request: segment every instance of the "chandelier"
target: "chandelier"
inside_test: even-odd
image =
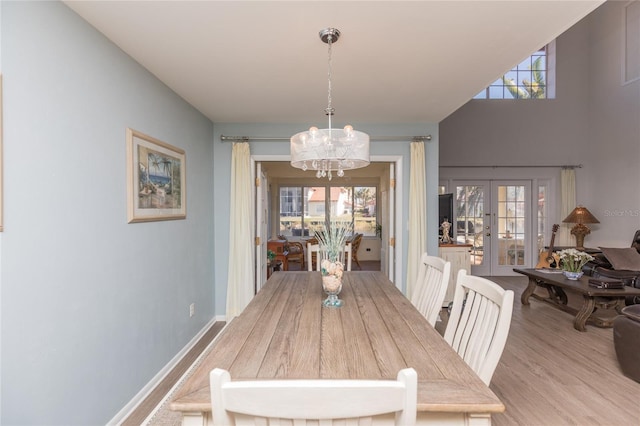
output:
[[[328,44],[328,107],[324,110],[328,118],[328,128],[323,130],[313,126],[308,130],[293,135],[290,140],[291,158],[291,166],[304,170],[316,170],[316,178],[328,177],[331,181],[334,170],[339,178],[344,176],[344,171],[368,166],[370,162],[369,157],[369,136],[365,133],[354,130],[351,125],[347,125],[342,129],[332,129],[332,117],[335,111],[332,106],[331,61],[332,44],[336,42],[340,35],[340,31],[334,28],[327,28],[320,31],[319,35],[322,41]]]

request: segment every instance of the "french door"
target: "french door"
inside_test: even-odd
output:
[[[456,242],[471,244],[471,264],[472,274],[484,276],[513,275],[513,267],[525,267],[531,258],[531,232],[532,214],[530,181],[454,181],[456,222]]]

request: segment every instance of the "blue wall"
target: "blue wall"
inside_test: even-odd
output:
[[[1,235],[1,424],[85,425],[106,423],[214,317],[213,268],[213,124],[60,2],[2,2],[2,67],[4,83],[4,231]],[[125,130],[129,126],[187,151],[187,220],[127,224]],[[189,303],[196,302],[196,316],[189,318]]]

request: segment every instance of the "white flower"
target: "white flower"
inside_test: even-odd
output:
[[[589,261],[594,259],[592,256],[585,252],[583,252],[573,248],[562,250],[557,253],[560,259],[560,265],[563,270],[573,272],[577,272],[581,271],[582,267]]]

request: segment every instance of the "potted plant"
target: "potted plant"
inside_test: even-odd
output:
[[[271,250],[267,250],[267,254],[268,264],[270,264],[274,261],[276,257],[276,253],[275,252]]]
[[[582,268],[587,262],[594,259],[592,256],[585,252],[572,248],[568,249],[562,250],[557,253],[560,260],[560,266],[566,278],[572,280],[577,280],[583,275]]]

